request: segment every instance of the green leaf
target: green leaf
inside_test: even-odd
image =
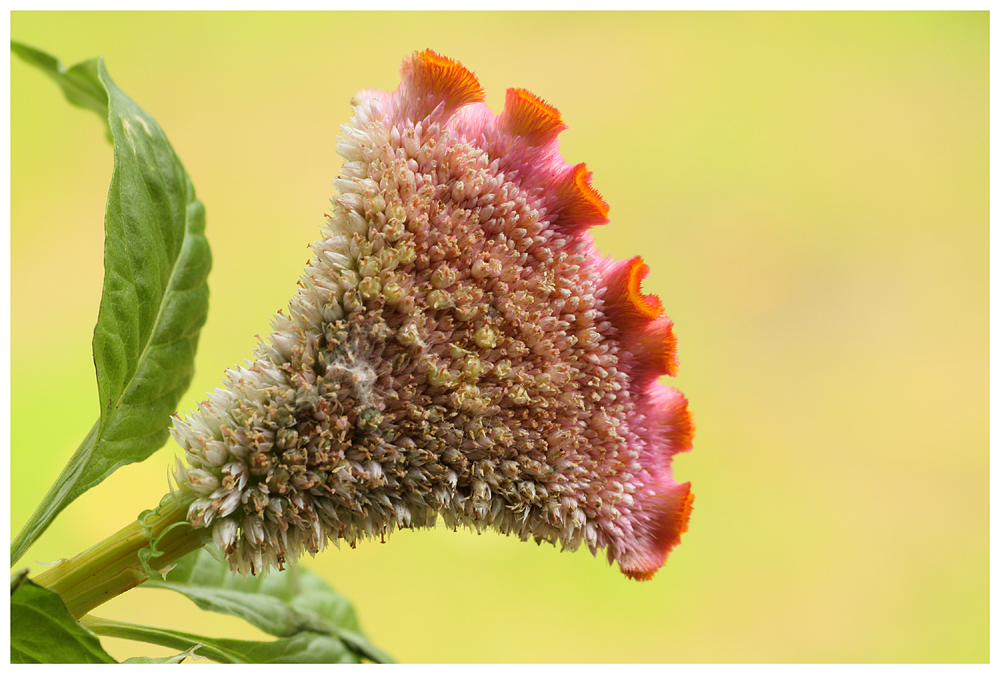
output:
[[[115,663],[114,659],[105,652],[96,636],[74,620],[58,595],[27,580],[23,580],[12,590],[10,612],[11,636],[11,663]]]
[[[244,578],[231,574],[226,563],[216,560],[209,550],[203,549],[184,558],[168,573],[164,581],[149,581],[144,586],[168,589],[184,594],[203,609],[239,617],[269,634],[280,637],[295,637],[288,645],[297,649],[304,644],[296,639],[336,639],[358,656],[378,662],[392,662],[391,658],[373,645],[362,635],[356,614],[351,604],[316,575],[296,564],[285,571],[272,573],[262,577]]]
[[[28,63],[35,66],[50,76],[61,88],[68,101],[75,105],[92,110],[98,114],[105,123],[108,140],[112,140],[110,127],[108,127],[108,96],[99,79],[96,59],[85,61],[67,69],[58,59],[42,51],[21,43],[11,41],[11,50]]]
[[[268,664],[273,663],[307,664],[330,663],[357,664],[361,662],[357,654],[348,648],[342,640],[324,635],[304,633],[293,637],[266,642],[243,641],[227,639],[217,639],[209,642],[217,647],[223,648],[240,658],[239,662]]]
[[[101,413],[98,420],[12,545],[11,560],[14,564],[64,507],[125,464],[145,460],[167,441],[170,418],[193,375],[193,362],[200,330],[207,317],[208,297],[207,276],[211,266],[211,254],[204,233],[205,213],[190,180],[159,125],[113,84],[100,59],[79,64],[65,71],[52,57],[26,47],[12,44],[13,50],[50,73],[72,73],[76,103],[97,109],[95,90],[107,92],[107,118],[114,142],[114,166],[105,218],[104,285],[93,343]]]
[[[88,628],[100,635],[146,642],[172,648],[196,648],[198,655],[225,664],[304,663],[333,663],[356,664],[360,662],[359,657],[340,640],[329,636],[305,633],[292,637],[270,641],[249,641],[201,636],[179,631],[138,625],[103,619],[92,616],[86,616],[81,620]]]

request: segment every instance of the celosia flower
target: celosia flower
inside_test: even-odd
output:
[[[587,228],[607,221],[608,206],[593,188],[585,165],[567,166],[558,152],[557,135],[565,127],[557,110],[525,90],[509,89],[502,114],[491,114],[475,75],[456,62],[426,50],[404,62],[396,92],[363,91],[353,99],[354,117],[342,130],[338,151],[345,159],[330,217],[286,313],[278,312],[269,339],[261,342],[248,365],[227,371],[225,383],[184,422],[176,420],[173,431],[191,465],[177,474],[182,488],[195,494],[187,516],[193,525],[210,529],[236,571],[255,574],[337,541],[384,536],[396,528],[432,526],[439,514],[448,526],[491,527],[520,538],[601,549],[631,578],[650,579],[685,530],[692,502],[689,486],[672,480],[671,456],[690,447],[692,425],[683,394],[656,381],[676,369],[672,325],[655,296],[641,294],[640,281],[649,271],[639,257],[616,262],[597,253]]]

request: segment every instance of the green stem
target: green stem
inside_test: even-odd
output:
[[[203,638],[192,634],[177,631],[127,623],[90,616],[81,619],[82,624],[97,635],[144,642],[185,651],[195,646],[199,646],[195,654],[225,664],[240,663],[229,654],[209,644],[204,643]]]
[[[140,515],[139,519],[96,545],[73,558],[64,561],[32,578],[35,582],[58,593],[73,616],[78,619],[89,611],[116,596],[148,580],[150,571],[161,572],[187,554],[204,546],[210,539],[207,529],[194,529],[186,520],[187,504],[168,494],[155,510]]]

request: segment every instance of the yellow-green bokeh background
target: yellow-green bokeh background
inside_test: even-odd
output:
[[[355,602],[369,636],[403,662],[987,661],[989,657],[988,408],[989,21],[987,13],[399,14],[105,14],[13,13],[11,36],[74,62],[101,54],[117,84],[161,123],[188,170],[206,207],[214,258],[209,321],[202,334],[195,381],[180,408],[188,409],[251,349],[274,311],[286,305],[322,220],[340,162],[334,151],[338,125],[350,119],[349,99],[360,88],[394,89],[401,58],[426,46],[461,61],[478,75],[496,112],[507,87],[525,87],[559,107],[568,125],[560,144],[568,162],[586,161],[611,209],[612,224],[594,232],[600,248],[619,258],[641,253],[653,269],[644,288],[659,295],[676,325],[681,366],[676,383],[688,396],[698,425],[695,449],[675,462],[676,476],[693,482],[697,499],[689,533],[652,583],[634,583],[585,552],[566,554],[499,536],[442,530],[396,533],[389,542],[328,551],[307,563]],[[98,413],[89,345],[100,294],[103,210],[112,163],[98,118],[66,104],[52,82],[16,59],[11,65],[12,531],[16,533]],[[75,553],[126,524],[163,494],[176,446],[172,442],[142,465],[126,467],[69,507],[24,560],[50,560]],[[97,610],[98,615],[217,635],[254,637],[239,621],[201,613],[180,596],[139,588]],[[108,639],[115,657],[167,650]]]

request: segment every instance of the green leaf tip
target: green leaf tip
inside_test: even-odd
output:
[[[61,88],[68,102],[76,106],[92,110],[100,116],[106,127],[106,137],[110,143],[112,139],[108,118],[109,109],[108,96],[100,80],[98,73],[98,64],[100,59],[90,59],[67,68],[54,56],[25,44],[11,40],[11,51],[27,63],[36,67],[51,77]]]
[[[55,79],[71,103],[103,113],[114,144],[114,166],[105,214],[104,285],[93,342],[101,415],[11,547],[11,563],[15,563],[65,506],[124,465],[145,460],[167,441],[170,418],[193,376],[195,351],[208,308],[207,277],[211,267],[211,252],[205,234],[205,212],[186,171],[158,124],[115,85],[99,58],[86,61],[67,69],[49,54],[13,41],[11,50]]]

